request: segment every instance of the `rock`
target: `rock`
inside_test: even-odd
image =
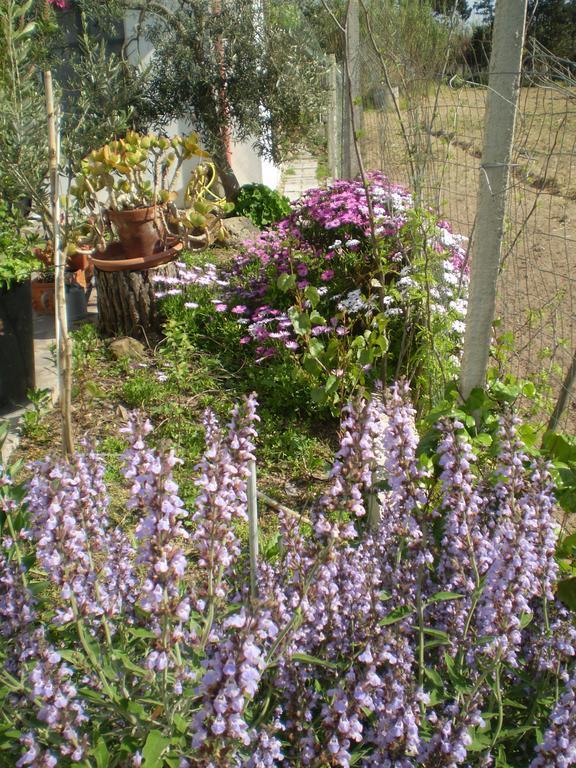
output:
[[[223,220],[223,224],[227,234],[227,242],[233,246],[240,246],[247,240],[253,240],[259,236],[260,230],[253,224],[251,220],[243,216],[237,216],[228,218]]]
[[[124,358],[136,361],[142,361],[146,359],[146,350],[143,344],[137,340],[131,337],[120,337],[111,342],[109,346],[110,351],[113,357],[117,360]]]

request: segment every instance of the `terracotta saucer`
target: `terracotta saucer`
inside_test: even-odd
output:
[[[172,261],[179,251],[184,247],[177,237],[169,237],[166,242],[166,248],[154,252],[148,257],[128,257],[120,242],[113,242],[99,255],[94,254],[91,259],[97,269],[107,272],[130,271],[141,271],[162,265]]]

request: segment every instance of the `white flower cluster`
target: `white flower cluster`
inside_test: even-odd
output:
[[[338,303],[337,308],[342,311],[345,311],[351,314],[357,313],[368,306],[364,298],[362,297],[360,289],[355,289],[347,294],[343,300]]]

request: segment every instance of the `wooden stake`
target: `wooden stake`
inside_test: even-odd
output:
[[[72,353],[67,321],[65,287],[65,262],[60,243],[59,159],[59,145],[57,133],[57,124],[54,103],[52,76],[50,71],[44,71],[44,78],[48,129],[52,223],[52,241],[55,269],[55,312],[57,349],[58,397],[62,421],[63,449],[65,454],[69,456],[74,452],[74,446],[71,417],[72,367]]]

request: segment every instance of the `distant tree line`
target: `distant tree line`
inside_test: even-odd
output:
[[[553,54],[569,61],[576,62],[576,0],[529,0],[528,4],[526,36],[535,39]],[[473,7],[481,22],[474,27],[467,54],[468,63],[471,69],[481,72],[487,68],[490,56],[492,28],[494,18],[495,0],[477,0]]]

